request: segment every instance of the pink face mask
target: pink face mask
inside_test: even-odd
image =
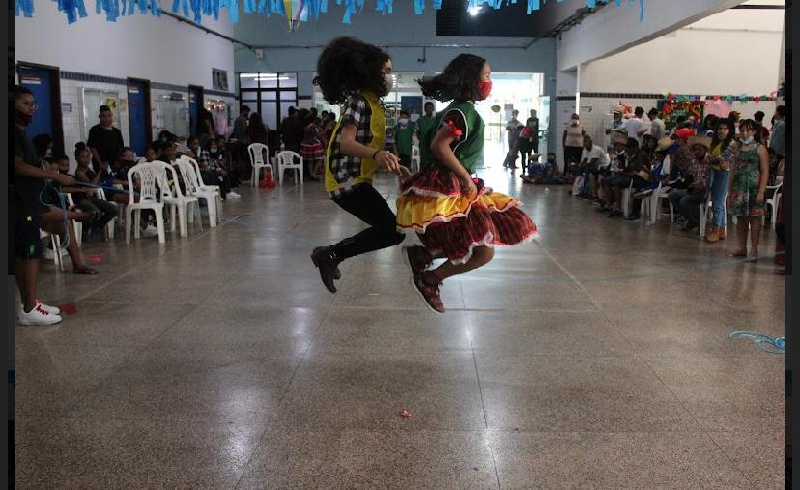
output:
[[[479,88],[482,98],[482,100],[486,100],[489,96],[491,94],[492,86],[492,81],[481,81],[479,84]]]

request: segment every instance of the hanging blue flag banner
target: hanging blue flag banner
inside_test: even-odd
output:
[[[284,3],[292,4],[291,22],[305,21],[309,15],[315,19],[329,11],[329,0],[242,0],[242,9],[245,14],[258,13],[269,17],[273,14],[289,15]],[[237,23],[239,16],[239,0],[173,0],[171,11],[191,19],[196,23],[200,23],[203,16],[212,16],[218,21],[220,8],[229,9],[230,22]],[[120,15],[133,15],[138,8],[139,13],[144,13],[149,9],[153,15],[160,16],[159,0],[96,0],[96,14],[105,13],[107,21],[115,22]],[[58,10],[66,14],[68,23],[73,23],[80,17],[87,17],[84,0],[54,0],[58,5]],[[341,23],[351,24],[353,15],[357,14],[364,9],[365,0],[336,0],[336,5],[345,7]],[[506,5],[516,5],[519,0],[467,0],[466,5],[468,10],[477,9],[484,5],[497,10]],[[15,16],[33,17],[35,10],[33,0],[15,0]],[[435,10],[441,10],[443,0],[413,0],[415,14],[420,15],[424,12],[428,1]],[[392,15],[394,0],[376,0],[376,11]],[[527,14],[540,10],[548,0],[527,0]],[[638,3],[640,22],[644,16],[644,0],[627,0],[628,7]],[[609,4],[611,0],[586,0],[587,8],[594,9],[599,5]],[[623,0],[612,0],[617,7],[622,6]],[[565,0],[556,0],[559,4]]]

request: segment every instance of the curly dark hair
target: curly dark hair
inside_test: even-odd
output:
[[[321,88],[324,98],[328,103],[337,105],[342,104],[353,94],[363,91],[373,92],[377,97],[384,97],[389,92],[383,71],[383,67],[390,58],[388,54],[375,45],[369,44],[352,37],[338,37],[329,42],[317,61],[317,75],[312,82]]]
[[[450,62],[441,74],[431,77],[427,77],[417,80],[424,96],[443,102],[453,101],[460,102],[481,100],[482,96],[479,87],[480,79],[486,60],[478,56],[470,54],[461,54]]]

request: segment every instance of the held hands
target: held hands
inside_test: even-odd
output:
[[[397,156],[387,151],[383,150],[376,155],[375,159],[381,169],[382,169],[398,174],[399,160]]]
[[[412,172],[406,167],[402,165],[399,165],[397,174],[401,184],[403,183],[413,176]]]

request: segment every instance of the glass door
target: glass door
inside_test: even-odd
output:
[[[296,73],[281,73],[259,72],[257,73],[240,73],[240,100],[253,111],[259,113],[264,123],[269,130],[275,130],[279,128],[280,123],[288,114],[288,108],[292,106],[296,107],[298,103],[297,89],[298,85]]]

